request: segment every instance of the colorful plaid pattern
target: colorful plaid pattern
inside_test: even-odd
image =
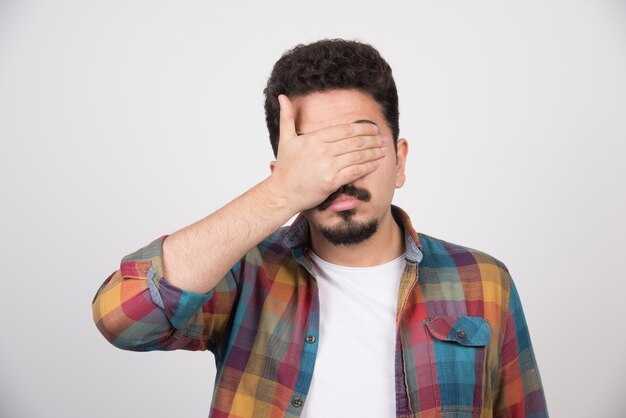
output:
[[[101,332],[114,346],[135,351],[184,349],[212,351],[215,355],[217,375],[210,417],[298,417],[305,406],[319,342],[319,299],[308,253],[308,223],[301,215],[291,227],[281,228],[244,256],[212,291],[202,294],[181,290],[169,284],[162,274],[162,237],[123,259],[120,268],[108,277],[98,291],[93,302],[94,321]],[[482,252],[416,233],[406,213],[392,205],[393,216],[404,226],[407,264],[402,277],[398,299],[396,353],[396,412],[398,417],[419,417],[426,418],[548,417],[542,386],[519,297],[506,267],[498,260]]]

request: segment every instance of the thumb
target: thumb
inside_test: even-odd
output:
[[[293,106],[289,98],[286,95],[282,94],[278,96],[280,108],[279,141],[286,138],[291,138],[297,136],[295,125],[294,117]]]

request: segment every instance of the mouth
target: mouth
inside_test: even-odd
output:
[[[328,209],[335,212],[350,210],[359,206],[363,203],[369,201],[371,197],[370,193],[366,189],[358,188],[351,184],[348,184],[343,186],[332,194],[316,208],[320,211]]]
[[[333,212],[337,212],[349,210],[354,209],[361,205],[364,202],[353,196],[343,194],[334,199],[327,209]]]

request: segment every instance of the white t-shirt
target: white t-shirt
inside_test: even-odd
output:
[[[383,265],[361,268],[339,266],[328,262],[311,252],[311,256],[319,290],[320,310],[320,330],[318,350],[310,389],[301,416],[307,418],[358,417],[395,417],[395,373],[396,307],[401,276],[405,266],[404,255]]]

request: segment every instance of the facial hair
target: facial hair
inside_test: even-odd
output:
[[[337,213],[344,221],[331,227],[327,227],[322,225],[317,225],[322,236],[333,245],[353,245],[358,244],[368,239],[377,232],[379,222],[376,218],[365,221],[354,221],[356,210],[352,209],[338,212]],[[342,194],[355,197],[365,202],[369,201],[371,197],[370,193],[366,190],[348,184],[343,186],[332,194],[316,208],[320,211],[326,210],[338,196]]]
[[[330,195],[321,203],[317,207],[317,211],[323,211],[327,209],[339,196],[343,194],[349,196],[355,197],[361,201],[368,202],[371,198],[371,194],[366,189],[358,188],[351,184],[347,184],[342,186],[337,190]]]
[[[322,236],[333,245],[345,245],[345,246],[358,244],[368,239],[376,233],[378,228],[378,219],[373,219],[363,222],[357,222],[351,219],[340,224],[331,227],[327,227],[320,225],[318,227]]]

